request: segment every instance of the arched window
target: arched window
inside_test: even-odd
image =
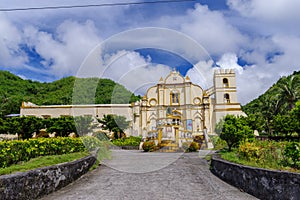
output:
[[[228,93],[225,93],[224,96],[224,103],[230,103],[230,97]]]
[[[225,87],[229,87],[229,82],[227,78],[223,78],[223,86]]]
[[[179,102],[179,93],[171,93],[171,100],[172,104],[178,104]]]

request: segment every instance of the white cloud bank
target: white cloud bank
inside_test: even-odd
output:
[[[154,19],[146,18],[146,20],[136,19],[134,15],[125,16],[121,6],[115,12],[104,12],[100,15],[95,13],[99,18],[79,20],[79,15],[71,20],[66,16],[59,14],[60,18],[54,17],[54,10],[47,21],[51,30],[39,27],[38,18],[34,18],[34,23],[30,24],[30,12],[26,14],[26,23],[22,24],[22,14],[12,15],[0,15],[0,66],[8,68],[24,68],[60,78],[64,76],[77,74],[84,59],[96,45],[104,39],[99,35],[106,35],[112,32],[116,33],[127,28],[149,26],[158,26],[162,28],[172,28],[189,36],[205,48],[222,68],[235,68],[240,73],[237,73],[238,94],[240,100],[243,104],[248,102],[262,93],[283,75],[287,75],[299,69],[300,36],[297,25],[294,29],[285,29],[287,23],[298,24],[300,19],[300,4],[298,0],[277,0],[270,2],[258,0],[228,0],[227,2],[231,10],[224,11],[210,11],[207,6],[196,4],[194,8],[186,11],[185,15],[171,16],[163,15]],[[119,51],[109,55],[103,60],[96,56],[101,54],[101,49],[91,53],[95,56],[93,61],[86,61],[91,70],[81,74],[86,77],[95,75],[94,71],[110,62],[109,67],[105,72],[105,76],[126,85],[126,87],[134,91],[142,91],[143,84],[157,83],[157,78],[167,75],[170,69],[166,66],[151,63],[151,59],[144,58],[137,53],[127,49],[118,43]],[[214,64],[210,59],[200,60],[194,60],[199,54],[192,48],[190,52],[181,51],[185,58],[187,53],[192,55],[195,67],[187,73],[193,81],[205,88],[212,85],[212,68]],[[22,44],[34,49],[41,56],[43,68],[36,68],[27,65],[30,56],[22,48]],[[171,48],[179,50],[185,44],[180,40],[167,44],[169,36],[164,34],[157,42],[163,45],[167,45]],[[240,30],[239,25],[235,24],[230,16],[233,12],[238,21],[243,21],[262,24],[255,27],[248,27],[247,32]],[[250,64],[242,68],[237,63],[239,57]],[[264,31],[255,30],[264,26],[264,25],[268,26],[268,30]],[[126,19],[126,23],[119,28],[121,19]],[[142,35],[137,35],[132,42],[136,42]],[[16,24],[12,23],[12,18],[16,20]],[[93,15],[89,12],[88,17]],[[124,9],[130,10],[128,6]],[[135,23],[126,24],[131,21]],[[200,75],[195,75],[197,71]]]

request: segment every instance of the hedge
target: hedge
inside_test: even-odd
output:
[[[100,141],[93,137],[72,138],[64,137],[59,137],[57,138],[43,138],[24,140],[8,141],[4,141],[0,142],[0,167],[4,168],[17,163],[21,161],[27,161],[33,158],[41,156],[52,155],[58,155],[82,151],[95,149]]]
[[[112,143],[117,146],[139,146],[142,138],[141,137],[137,137],[131,136],[130,137],[117,139],[113,140]]]

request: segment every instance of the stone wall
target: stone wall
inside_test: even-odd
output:
[[[61,188],[67,185],[77,179],[88,171],[91,166],[95,163],[96,159],[94,156],[87,156],[87,157],[77,160],[70,162],[42,168],[37,169],[26,172],[20,172],[13,174],[0,176],[0,199],[2,200],[23,199],[21,200],[30,199],[36,199],[44,195],[48,194]]]
[[[282,199],[286,199],[293,200],[300,199],[300,174],[272,170],[268,170],[259,168],[245,166],[228,162],[221,159],[214,155],[211,161],[211,171],[217,176],[228,183],[256,197],[260,199],[277,200]]]

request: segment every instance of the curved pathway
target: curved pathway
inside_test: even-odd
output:
[[[191,199],[199,200],[203,199],[224,200],[239,200],[256,199],[256,198],[229,185],[216,177],[209,171],[209,167],[206,160],[201,158],[201,153],[189,153],[185,154],[167,153],[144,153],[137,151],[114,150],[112,155],[113,159],[106,161],[96,169],[88,173],[70,185],[54,193],[44,197],[43,200],[74,200],[78,199],[99,200],[121,200],[126,199],[131,200],[136,199],[149,200]],[[133,171],[136,173],[131,173]]]

